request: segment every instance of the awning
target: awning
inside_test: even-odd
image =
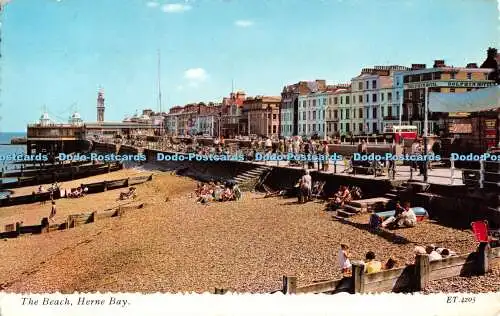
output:
[[[434,112],[474,112],[490,110],[494,110],[500,108],[500,87],[499,85],[474,91],[461,93],[443,93],[429,92],[429,102],[428,100],[429,111]]]

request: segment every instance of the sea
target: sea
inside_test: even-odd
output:
[[[26,132],[0,132],[0,156],[5,156],[9,154],[26,154],[26,145],[10,145],[11,138],[22,137],[26,137]],[[6,171],[10,171],[15,170],[17,166],[10,161],[6,161],[0,160],[0,168]],[[1,181],[4,183],[12,182],[18,180],[15,178],[1,178]],[[0,199],[6,196],[8,192],[0,190]]]

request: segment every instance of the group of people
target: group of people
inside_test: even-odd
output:
[[[74,189],[72,189],[68,192],[69,191],[65,190],[65,196],[68,198],[78,198],[82,197],[86,195],[88,191],[88,187],[81,185],[81,186]]]
[[[211,182],[207,183],[198,183],[197,188],[195,191],[198,203],[206,204],[210,202],[220,202],[240,200],[241,196],[241,191],[237,184],[228,182],[224,184],[217,182]]]
[[[341,185],[339,189],[334,195],[332,199],[330,199],[329,208],[333,208],[335,209],[343,207],[346,203],[352,201],[352,196],[350,191],[347,186],[343,185]]]
[[[429,257],[429,261],[434,261],[448,258],[452,256],[456,256],[456,252],[453,251],[447,248],[441,247],[436,247],[436,246],[432,244],[425,247],[421,246],[416,246],[415,249],[415,254],[427,254]]]
[[[384,265],[382,262],[376,259],[376,254],[372,251],[368,251],[365,256],[365,260],[360,262],[364,264],[364,272],[368,274],[372,273],[376,273],[385,270],[389,270],[395,267],[397,262],[392,258],[388,259]],[[351,260],[351,256],[349,252],[349,247],[345,244],[341,244],[338,256],[340,268],[344,276],[347,276],[351,274],[352,267]]]

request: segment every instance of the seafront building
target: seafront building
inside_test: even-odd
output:
[[[451,93],[460,93],[470,91],[495,85],[495,81],[488,79],[493,69],[486,69],[478,68],[476,63],[470,63],[465,67],[458,67],[446,65],[444,60],[435,60],[432,68],[427,68],[425,64],[413,64],[410,70],[397,72],[396,79],[399,84],[396,88],[396,92],[403,95],[403,108],[402,119],[409,124],[416,125],[420,134],[423,133],[424,125],[425,89],[427,88],[428,92]],[[429,123],[428,132],[434,134],[438,134],[446,130],[445,122],[446,118],[466,115],[461,113],[428,113],[428,120]]]
[[[290,85],[284,87],[281,94],[281,101],[279,110],[280,126],[280,136],[287,137],[299,135],[299,111],[300,107],[298,97],[303,96],[316,91],[322,91],[326,89],[326,80],[315,80],[313,81],[303,81]]]
[[[221,135],[226,138],[232,138],[237,135],[240,135],[245,128],[240,125],[240,121],[242,113],[243,103],[246,98],[246,93],[243,91],[239,91],[235,92],[231,92],[229,97],[224,97],[221,104]]]
[[[255,135],[263,137],[270,137],[275,138],[279,137],[279,128],[280,124],[279,115],[279,108],[281,101],[281,97],[277,96],[258,96],[254,97],[248,97],[243,103],[243,108],[240,122],[243,129],[242,131],[243,135]]]
[[[318,90],[305,95],[300,95],[298,98],[299,109],[298,124],[298,131],[300,136],[315,136],[323,138],[326,136],[326,120],[325,116],[328,100],[332,92],[325,90],[322,91],[318,89]]]

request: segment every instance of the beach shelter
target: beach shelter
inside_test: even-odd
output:
[[[428,110],[432,112],[475,112],[500,109],[500,85],[494,86],[469,92],[459,93],[443,93],[429,92]]]

